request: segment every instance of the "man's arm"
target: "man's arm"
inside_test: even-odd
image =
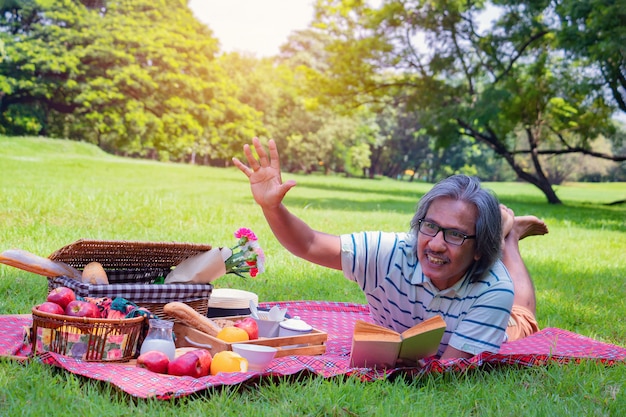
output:
[[[449,345],[448,346],[442,355],[440,359],[462,358],[470,358],[475,355],[470,353],[459,350]]]
[[[282,182],[278,150],[273,139],[268,142],[269,156],[257,138],[253,138],[253,145],[258,157],[258,161],[254,156],[249,145],[244,145],[244,153],[250,166],[244,164],[235,157],[232,162],[249,178],[251,189],[254,199],[261,208],[266,219],[272,231],[280,243],[294,255],[319,265],[335,269],[341,270],[341,245],[339,236],[327,234],[314,230],[303,221],[288,210],[282,202],[287,192],[296,185],[295,181]]]

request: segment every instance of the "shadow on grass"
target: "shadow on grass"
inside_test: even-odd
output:
[[[623,279],[626,274],[626,268],[617,266],[612,263],[597,263],[581,271],[579,263],[571,265],[571,256],[565,255],[562,260],[540,260],[533,258],[528,265],[534,281],[537,294],[537,318],[541,327],[557,327],[591,337],[603,335],[602,340],[624,346],[626,342],[626,322],[617,318],[626,316],[626,305],[623,300],[626,285]]]

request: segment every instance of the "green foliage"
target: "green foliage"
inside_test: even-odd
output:
[[[370,168],[370,150],[368,145],[364,143],[358,145],[350,147],[346,161],[346,172],[355,176],[359,176],[363,174],[366,170]]]
[[[626,113],[626,80],[623,73],[626,62],[623,50],[626,39],[626,29],[624,25],[626,18],[626,10],[620,2],[609,0],[566,0],[558,3],[556,10],[563,28],[558,33],[559,40],[569,54],[573,57],[582,59],[589,65],[597,70],[598,86],[607,86],[615,102],[620,110]]]
[[[555,13],[554,4],[547,2],[521,2],[498,1],[490,8],[499,14],[494,22],[481,22],[481,14],[487,10],[488,2],[438,1],[383,1],[376,7],[349,0],[317,1],[317,26],[331,33],[331,42],[328,46],[330,70],[325,78],[327,95],[358,105],[391,97],[410,106],[408,110],[417,109],[425,132],[440,147],[449,147],[467,137],[487,145],[507,162],[519,178],[540,188],[551,204],[560,202],[551,186],[553,181],[538,155],[557,155],[571,153],[590,153],[591,143],[602,135],[613,137],[615,132],[611,117],[614,110],[592,72],[594,68],[573,55],[565,62],[562,49],[568,45],[559,42],[559,27],[548,18]],[[611,27],[616,20],[604,20],[594,28]],[[446,165],[448,173],[455,168]],[[610,159],[611,155],[595,154]]]
[[[236,95],[239,100],[263,112],[263,130],[256,133],[275,139],[282,150],[281,164],[284,170],[293,171],[312,172],[322,170],[327,173],[331,171],[345,171],[354,161],[353,155],[356,151],[351,147],[370,142],[366,127],[362,122],[366,116],[366,111],[362,111],[349,116],[330,108],[318,105],[318,92],[306,81],[310,68],[324,68],[323,51],[323,39],[315,32],[307,30],[293,34],[289,41],[283,48],[280,56],[275,61],[266,59],[260,60],[234,53],[220,56],[220,63],[240,88]],[[368,162],[359,160],[357,170],[360,176]],[[233,154],[240,154],[240,149],[233,149]]]
[[[216,63],[217,43],[210,30],[195,19],[184,2],[142,0],[106,2],[106,9],[90,8],[71,0],[28,3],[6,12],[0,19],[0,26],[12,28],[15,33],[0,32],[7,49],[7,59],[2,60],[0,84],[5,95],[0,105],[0,115],[7,134],[47,134],[57,137],[87,140],[113,152],[143,155],[151,151],[167,155],[176,161],[195,154],[218,160],[230,157],[232,149],[223,145],[224,137],[239,146],[260,126],[260,115],[250,107],[232,98],[237,88]],[[32,23],[27,25],[20,17],[26,15],[32,16]]]
[[[220,53],[211,29],[194,19],[186,1],[146,0],[13,0],[0,3],[0,133],[12,135],[41,135],[89,142],[115,154],[226,167],[252,136],[273,137],[280,145],[285,171],[340,173],[356,176],[399,178],[412,171],[410,178],[433,180],[459,171],[495,180],[518,178],[536,185],[552,203],[560,202],[552,186],[573,178],[619,179],[624,167],[599,168],[595,172],[579,169],[575,162],[581,154],[621,162],[620,133],[610,117],[621,104],[624,87],[618,70],[624,66],[619,50],[624,40],[623,13],[616,4],[603,0],[549,2],[420,0],[367,2],[359,0],[317,0],[315,19],[310,28],[292,33],[278,55],[271,59]],[[484,13],[495,11],[496,21],[487,22]]]

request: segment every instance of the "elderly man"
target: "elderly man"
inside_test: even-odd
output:
[[[535,316],[535,298],[533,284],[519,252],[518,241],[526,236],[547,233],[546,225],[534,216],[515,217],[512,211],[501,205],[493,194],[482,187],[476,178],[457,174],[436,184],[420,201],[408,233],[362,232],[338,236],[314,230],[288,210],[283,203],[286,193],[296,185],[294,180],[282,182],[278,150],[273,139],[268,142],[269,154],[255,137],[252,142],[259,159],[253,155],[250,145],[243,146],[248,165],[233,157],[233,162],[249,179],[253,197],[261,209],[272,231],[281,244],[294,255],[319,265],[343,271],[347,278],[356,282],[365,293],[372,317],[377,323],[401,332],[421,321],[440,314],[446,322],[447,328],[438,351],[440,358],[467,358],[483,351],[497,352],[503,341],[516,339],[538,331]]]

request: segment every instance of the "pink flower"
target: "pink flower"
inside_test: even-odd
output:
[[[255,235],[253,231],[247,228],[239,228],[234,234],[235,237],[239,239],[244,238],[248,241],[257,241],[258,239],[256,235]]]
[[[243,273],[248,273],[253,277],[264,271],[265,256],[258,242],[258,238],[253,231],[247,228],[240,228],[233,235],[239,239],[236,246],[232,248],[233,253],[225,262],[226,272],[235,274],[243,277]]]
[[[81,335],[80,333],[68,332],[63,332],[63,333],[66,338],[68,342],[73,343],[78,343],[81,339]]]

